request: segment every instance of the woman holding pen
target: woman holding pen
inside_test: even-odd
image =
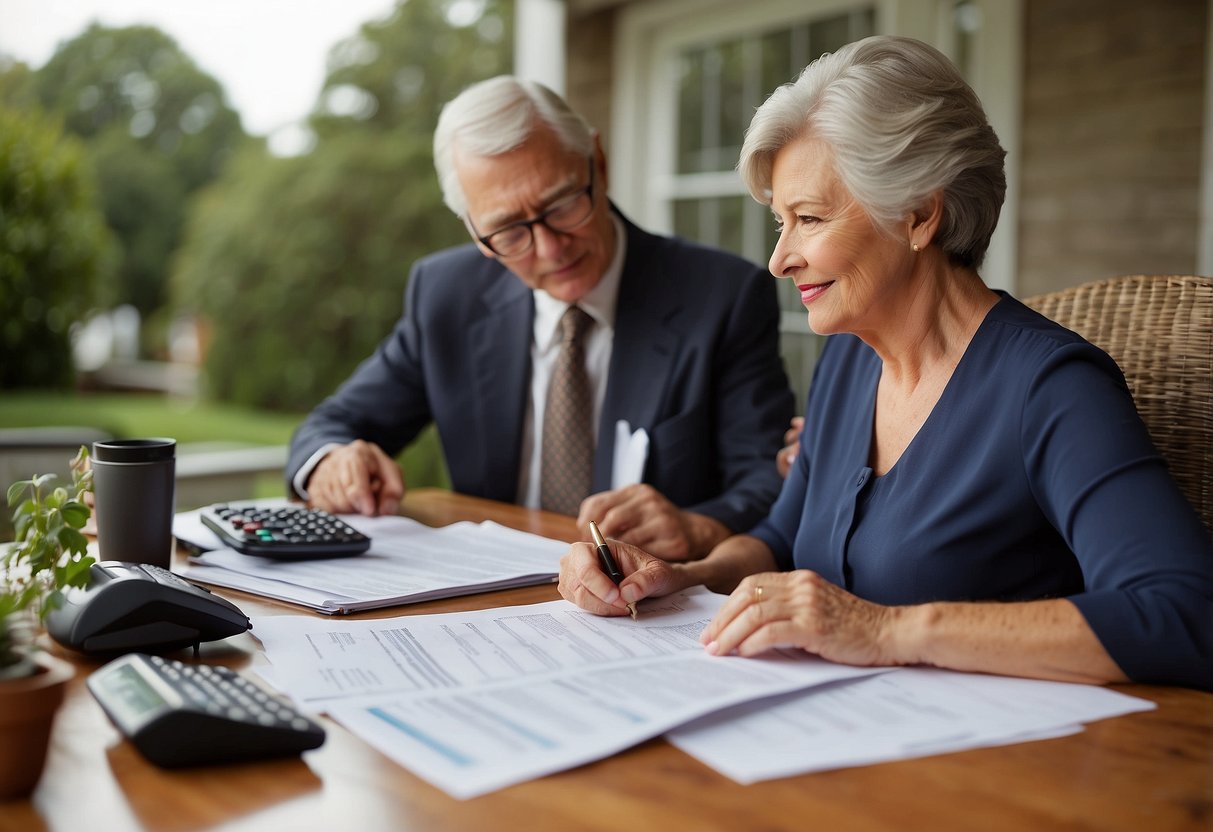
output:
[[[700,584],[731,595],[701,635],[707,651],[753,655],[774,647],[799,647],[828,659],[855,665],[933,665],[960,670],[1094,683],[1133,680],[1213,689],[1213,542],[1181,494],[1137,415],[1120,371],[1105,353],[983,282],[979,272],[1005,193],[1003,152],[976,96],[950,62],[931,46],[903,37],[872,37],[821,57],[756,111],[738,165],[753,198],[770,206],[781,235],[768,264],[775,277],[796,282],[813,331],[830,336],[815,371],[798,452],[770,515],[747,534],[727,538],[702,560],[671,564],[630,545],[609,541],[623,577],[618,586],[602,572],[594,546],[576,543],[563,560],[559,587],[565,598],[598,615],[628,615],[627,604]]]

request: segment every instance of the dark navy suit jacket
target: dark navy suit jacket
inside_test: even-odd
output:
[[[778,311],[773,278],[745,259],[678,239],[651,235],[625,220],[627,248],[619,291],[609,376],[594,459],[593,492],[610,489],[616,421],[623,419],[649,433],[650,449],[643,478],[679,507],[711,516],[735,531],[745,531],[766,514],[782,485],[774,460],[795,407],[779,353]],[[392,332],[343,385],[311,413],[293,436],[287,470],[288,483],[309,457],[325,443],[366,439],[394,456],[432,421],[437,425],[453,487],[457,492],[517,503],[522,429],[530,388],[533,294],[518,278],[470,244],[428,256],[412,268],[403,316]]]

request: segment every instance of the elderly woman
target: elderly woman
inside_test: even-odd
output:
[[[1095,683],[1132,680],[1213,688],[1213,544],[1145,432],[1116,363],[1083,339],[983,284],[979,272],[1005,192],[1003,152],[978,100],[951,63],[932,47],[906,38],[873,36],[818,59],[756,111],[738,165],[753,197],[771,207],[780,235],[768,266],[775,276],[796,282],[813,331],[830,336],[815,371],[798,455],[770,515],[748,534],[730,537],[700,561],[674,564],[622,543],[611,544],[625,576],[618,588],[598,569],[593,546],[575,543],[561,563],[560,590],[565,598],[598,615],[623,615],[629,602],[699,584],[731,595],[701,635],[708,653],[753,655],[775,647],[799,647],[834,661],[859,665],[925,664],[961,670]]]

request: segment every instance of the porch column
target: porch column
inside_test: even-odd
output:
[[[515,73],[518,77],[542,83],[563,96],[566,91],[566,8],[563,0],[515,0]]]

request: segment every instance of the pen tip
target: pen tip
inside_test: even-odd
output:
[[[629,609],[632,619],[636,621],[638,613],[637,610],[637,606],[635,602],[627,603],[627,608]]]

